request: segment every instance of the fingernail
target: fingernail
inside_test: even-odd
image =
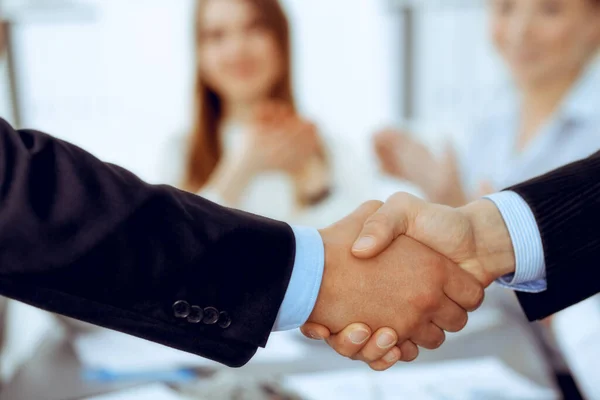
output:
[[[309,331],[309,335],[312,339],[317,340],[323,340],[321,339],[323,338],[314,331]]]
[[[391,351],[384,356],[384,361],[388,363],[392,363],[397,361],[398,359],[396,353],[397,352]]]
[[[355,330],[349,334],[349,337],[352,343],[357,344],[361,344],[365,342],[368,338],[369,336],[369,332],[365,330]]]
[[[367,250],[371,248],[375,245],[375,240],[373,237],[369,236],[364,236],[355,242],[353,249],[357,251],[362,251]]]
[[[378,337],[377,340],[377,344],[379,348],[385,349],[390,347],[394,345],[396,340],[394,336],[392,334],[388,333],[384,333]]]

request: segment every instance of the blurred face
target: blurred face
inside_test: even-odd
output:
[[[248,0],[208,0],[201,16],[201,39],[198,51],[200,72],[206,84],[226,101],[235,102],[253,102],[268,96],[269,92],[282,76],[282,55],[274,34],[265,26],[257,9]]]
[[[595,0],[492,0],[492,31],[494,43],[507,63],[518,82],[524,84],[537,84],[579,71],[598,48],[600,41],[600,8]]]

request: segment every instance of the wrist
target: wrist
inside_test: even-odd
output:
[[[324,255],[322,276],[321,283],[314,306],[308,319],[310,321],[325,325],[326,315],[326,307],[323,305],[328,301],[331,270],[331,262],[330,258],[332,254],[328,249],[329,247],[326,240],[325,241],[326,235],[325,230],[318,230],[319,234],[323,242]]]
[[[508,229],[500,212],[493,202],[486,199],[481,199],[468,204],[458,209],[468,220],[473,232],[477,258],[479,259],[482,267],[490,282],[503,276],[514,272],[516,264],[513,244]]]
[[[312,311],[307,321],[316,323],[325,326],[333,333],[340,332],[347,324],[341,323],[341,318],[349,313],[348,307],[353,308],[343,299],[348,299],[347,289],[347,283],[352,281],[349,273],[353,268],[346,268],[351,262],[352,257],[346,247],[334,239],[330,228],[326,228],[318,231],[323,241],[324,257],[324,264],[320,288]],[[360,293],[353,291],[353,295],[360,296]]]

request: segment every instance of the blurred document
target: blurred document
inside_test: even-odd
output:
[[[443,400],[447,399],[478,400],[482,399],[491,400],[501,399],[522,400],[546,400],[559,399],[552,390],[541,387],[512,371],[501,362],[492,358],[470,360],[446,362],[426,365],[403,365],[382,373],[371,371],[342,371],[326,374],[306,374],[293,376],[286,379],[286,386],[310,400],[340,400],[344,399],[379,400],[413,399],[428,400]]]
[[[163,370],[191,367],[226,368],[220,364],[189,353],[180,351],[115,331],[104,330],[80,336],[76,340],[74,346],[79,359],[84,366],[89,369],[101,369],[116,372],[147,371]],[[300,341],[294,338],[294,332],[282,332],[271,335],[266,349],[259,349],[252,362],[269,364],[281,362],[293,362],[303,357],[306,348]]]
[[[83,400],[182,400],[183,398],[173,391],[163,385],[155,384],[118,392],[100,396],[87,398]]]

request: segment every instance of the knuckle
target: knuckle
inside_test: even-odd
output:
[[[436,342],[432,341],[427,348],[427,349],[432,350],[438,349],[442,344],[444,342]]]
[[[473,311],[480,307],[485,297],[485,291],[483,287],[479,285],[476,285],[473,291],[472,306],[472,311]]]
[[[430,255],[427,263],[430,270],[431,278],[436,284],[440,285],[444,285],[448,283],[451,279],[451,272],[450,267],[452,264],[446,257],[440,254],[435,253]]]
[[[419,332],[421,328],[421,323],[420,319],[414,316],[408,316],[408,314],[404,321],[402,329],[397,329],[397,332],[402,336],[409,336],[414,333]]]
[[[432,349],[436,349],[440,347],[445,341],[446,337],[444,331],[441,330],[441,328],[438,332],[438,333],[432,340],[432,344],[431,342],[432,348]]]
[[[403,352],[402,361],[407,362],[411,362],[415,360],[418,356],[419,354],[419,350],[415,346],[414,350]]]
[[[414,342],[418,344],[422,347],[431,350],[439,348],[445,340],[445,335],[444,331],[434,325],[430,325],[417,334],[414,338]]]
[[[434,350],[438,348],[443,344],[445,340],[445,336],[443,334],[442,336],[438,336],[427,340],[423,343],[423,347],[430,350]]]
[[[422,311],[427,314],[434,313],[439,310],[442,306],[442,297],[438,291],[429,291],[418,298],[418,303]]]
[[[432,309],[432,311],[436,311],[441,309],[443,305],[443,302],[442,297],[440,294],[437,294],[433,295],[430,301],[430,306]]]
[[[464,291],[464,307],[469,311],[474,311],[480,307],[483,302],[485,295],[485,291],[482,286],[477,284],[472,284],[474,285],[469,285],[463,289]]]
[[[450,332],[458,332],[462,330],[467,324],[468,320],[468,314],[465,312],[458,317],[453,320],[449,330],[448,328],[449,333]]]
[[[445,341],[445,335],[443,335],[436,340],[437,341],[432,342],[431,350],[432,349],[436,349],[440,347]]]

